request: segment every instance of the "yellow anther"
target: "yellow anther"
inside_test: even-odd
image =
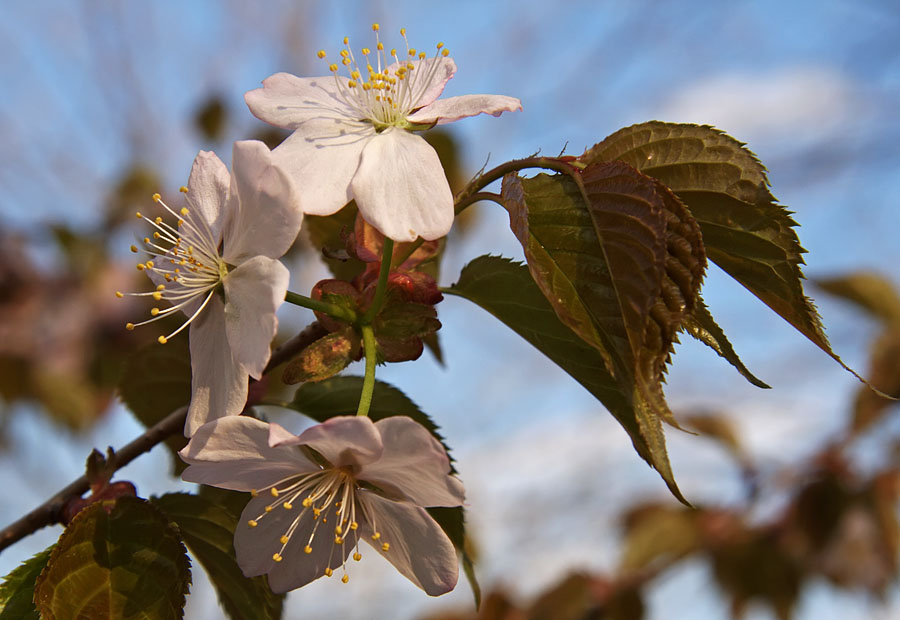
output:
[[[134,330],[135,326],[133,323],[127,323],[125,327],[126,329],[126,330],[130,331]]]
[[[258,522],[256,520],[252,519],[251,519],[247,521],[248,526],[251,527],[256,527],[258,526]]]
[[[178,228],[179,227],[182,226],[184,222],[184,220],[183,219],[179,219],[176,224]]]
[[[405,36],[406,34],[406,30],[405,28],[401,28],[400,31],[401,36]]]
[[[377,541],[379,538],[380,540],[381,534],[378,532],[376,532],[372,534],[371,538],[373,541]]]
[[[409,56],[413,57],[416,55],[417,51],[415,48],[410,48],[408,51]]]
[[[345,36],[343,39],[343,43],[344,45],[348,45],[349,43],[349,37]]]
[[[289,540],[288,536],[284,535],[282,535],[280,539],[281,544],[287,544]]]
[[[358,523],[354,521],[349,524],[350,530],[355,531],[358,529]]]
[[[153,236],[154,239],[159,239],[161,238],[161,234],[157,231],[155,231],[152,236]],[[149,242],[149,239],[147,239],[147,242]]]
[[[185,216],[188,215],[189,211],[186,207],[182,207],[182,208],[180,211],[181,214]]]
[[[443,49],[441,53],[441,54],[443,57],[447,57],[449,54],[449,50],[447,49]]]
[[[157,316],[160,312],[159,308],[155,307],[153,308],[152,308],[150,312],[151,316]]]
[[[272,559],[276,562],[281,562],[283,558],[279,553],[275,553],[274,555],[273,553]]]
[[[258,491],[255,489],[251,489],[250,492],[252,498],[254,498],[258,496]]]
[[[353,81],[354,80],[349,80],[347,84],[348,86],[348,88],[353,88],[357,87],[357,82]]]
[[[166,344],[168,340],[167,339],[165,336],[159,336],[158,339],[159,344]]]
[[[283,505],[283,506],[286,510],[290,510],[294,507],[293,506],[290,502],[285,502]]]
[[[351,64],[351,60],[349,58],[345,58],[342,60],[342,64],[346,65],[344,66],[348,66]]]
[[[361,51],[363,55],[367,55],[371,53],[371,51],[369,48],[365,47],[361,49]]]
[[[140,219],[144,217],[143,216],[142,213],[138,211],[138,212],[135,213],[136,218]]]
[[[378,42],[376,47],[379,51],[383,51],[384,50],[384,46],[383,44],[384,43]]]
[[[420,52],[418,56],[420,60],[424,60],[427,56],[428,55],[424,52]]]
[[[389,551],[390,547],[389,543],[385,542],[384,544],[383,542],[381,549],[385,552]]]
[[[116,290],[115,295],[118,298],[123,298],[124,296],[123,292],[117,291]]]
[[[342,529],[341,525],[337,525],[336,527],[335,525],[335,533],[339,535],[343,533],[343,529]]]
[[[268,513],[272,511],[273,509],[274,508],[270,505],[267,505],[264,509],[265,512]]]
[[[136,253],[138,252],[138,248],[134,245],[131,245],[130,248],[131,252]]]
[[[152,199],[156,202],[160,202],[161,198],[161,196],[159,193],[155,193],[152,195]]]
[[[152,261],[152,260],[145,262],[145,264],[146,268],[151,269],[153,268],[154,264]]]
[[[317,57],[320,59],[324,59],[326,57],[326,53],[325,50],[319,50],[317,53]]]
[[[140,263],[136,265],[136,267],[138,271],[142,271],[145,269],[145,265],[141,263]]]
[[[350,53],[349,52],[348,50],[341,50],[340,53],[339,53],[342,58],[348,58]]]
[[[302,505],[305,507],[308,507],[312,505],[312,500],[309,496],[302,501]]]
[[[361,555],[359,552],[355,552],[352,557],[356,561],[360,561],[362,556]]]
[[[335,64],[333,63],[329,65],[329,69],[330,71],[335,72],[338,70],[338,66]]]
[[[364,82],[362,86],[363,90],[368,91],[369,89],[370,91],[372,87],[371,83],[367,82]]]
[[[163,222],[163,218],[159,216],[157,216],[154,221],[158,224],[162,224]]]
[[[181,186],[178,190],[182,193],[186,193],[188,192],[188,188],[185,186]]]
[[[413,63],[409,62],[406,66],[407,66],[407,69],[411,71],[415,69],[415,65]]]
[[[336,536],[334,540],[334,543],[339,545],[343,544],[344,541],[342,537],[338,536]]]
[[[156,288],[157,291],[161,291],[165,290],[165,285],[163,284],[159,284]]]
[[[313,511],[314,517],[318,517],[320,515],[321,511],[321,509],[315,508],[313,508]]]
[[[325,576],[330,577],[333,575],[333,570],[330,568],[326,568],[324,572]]]
[[[279,493],[276,487],[272,487],[270,490],[270,494],[274,497],[278,497],[279,495]]]
[[[349,576],[346,574],[345,573],[341,579],[342,583],[346,584],[349,580]]]
[[[372,26],[372,30],[376,32],[378,32],[380,28],[380,25],[377,23],[373,23]]]
[[[439,42],[436,47],[438,48],[436,49],[440,49],[444,47],[444,43],[443,42]]]
[[[310,554],[312,553],[312,549],[310,545],[306,545],[304,548],[304,553],[306,554]]]
[[[143,242],[149,244],[150,242],[150,238],[148,237],[144,237],[143,240]]]
[[[152,293],[152,298],[157,301],[160,301],[162,298],[162,293],[158,291]],[[158,308],[157,310],[156,308],[157,312],[158,314]],[[151,310],[151,314],[153,314],[152,312]]]
[[[397,55],[397,50],[394,48],[392,48],[390,52],[390,54],[392,57],[396,57]]]

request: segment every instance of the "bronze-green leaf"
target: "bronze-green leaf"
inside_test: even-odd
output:
[[[27,560],[7,575],[0,586],[0,620],[41,620],[33,601],[36,580],[46,565],[53,549],[52,546]]]
[[[190,563],[177,528],[157,509],[145,501],[134,497],[119,497],[108,513],[106,503],[96,503],[82,510],[64,531],[52,553],[47,566],[36,581],[35,604],[45,620],[61,620],[71,618],[117,618],[125,620],[165,620],[182,618],[186,594],[190,584]]]
[[[814,305],[805,295],[802,286],[803,250],[794,229],[797,224],[788,210],[778,203],[770,191],[765,167],[745,145],[713,127],[652,121],[621,129],[587,151],[581,158],[584,164],[616,160],[626,162],[642,172],[659,180],[677,194],[699,223],[709,258],[723,269],[818,346],[846,368],[831,348]]]
[[[501,257],[483,256],[473,260],[463,269],[458,282],[443,292],[466,298],[489,312],[525,339],[574,378],[603,404],[627,432],[640,456],[658,471],[676,497],[684,501],[674,480],[665,447],[661,423],[658,417],[652,416],[641,422],[630,391],[625,391],[608,370],[604,358],[599,351],[562,323],[554,309],[535,283],[526,266]]]
[[[222,607],[231,620],[277,620],[281,617],[284,595],[272,594],[263,576],[251,578],[244,577],[236,562],[233,541],[234,530],[239,518],[240,510],[230,510],[226,502],[214,502],[206,497],[184,493],[169,493],[150,501],[177,524],[190,553],[205,569],[216,591]],[[238,494],[244,496],[249,500],[249,494]]]

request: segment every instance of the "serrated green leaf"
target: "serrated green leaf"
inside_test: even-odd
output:
[[[41,572],[46,566],[54,546],[52,545],[45,550],[28,559],[4,577],[0,589],[0,620],[40,620],[40,616],[34,604],[34,598],[35,582]]]
[[[719,355],[727,361],[751,384],[764,389],[771,389],[768,385],[753,375],[740,359],[722,329],[715,321],[708,308],[702,300],[698,298],[694,310],[684,318],[683,325],[686,332],[715,351]]]
[[[463,269],[458,282],[444,292],[465,298],[486,310],[516,332],[569,374],[599,400],[619,422],[628,434],[640,456],[658,471],[674,494],[684,501],[675,482],[666,453],[661,423],[658,418],[652,417],[641,422],[630,395],[625,393],[607,369],[603,356],[560,321],[552,307],[533,280],[527,267],[503,257],[483,256],[473,260]]]
[[[145,501],[134,497],[119,497],[108,514],[105,503],[96,503],[82,510],[64,531],[36,583],[35,602],[44,620],[61,620],[71,618],[116,618],[126,620],[166,620],[182,618],[185,599],[190,583],[190,563],[178,531],[160,511]]]
[[[119,383],[118,388],[121,399],[143,425],[149,428],[180,407],[189,405],[191,395],[191,370],[188,337],[171,338],[164,346],[154,342],[139,349],[129,357]],[[170,451],[174,473],[179,474],[186,466],[176,453],[188,443],[185,438],[178,434],[168,437],[165,442]]]
[[[297,390],[290,407],[320,423],[336,416],[356,414],[364,377],[350,376],[340,376],[317,383],[306,383]],[[407,416],[426,428],[444,447],[449,457],[450,451],[434,422],[410,399],[400,390],[386,383],[376,380],[373,397],[368,416],[374,421],[394,416]],[[441,526],[461,555],[465,572],[476,597],[476,603],[480,602],[480,588],[474,576],[473,561],[465,547],[464,511],[462,507],[450,508],[429,508],[428,510]],[[451,457],[451,474],[456,472]]]
[[[616,160],[626,162],[642,172],[659,180],[678,195],[699,223],[709,258],[728,273],[824,351],[855,375],[831,349],[815,306],[802,290],[802,249],[794,228],[797,224],[787,209],[779,205],[770,191],[765,167],[745,145],[713,127],[653,121],[623,128],[588,150],[581,158],[584,163]]]
[[[245,578],[236,562],[233,544],[233,534],[241,511],[229,510],[226,503],[212,501],[204,497],[185,493],[171,493],[155,498],[150,501],[177,524],[189,551],[205,570],[217,593],[220,602],[228,617],[234,620],[278,620],[282,615],[284,596],[272,593],[263,577]],[[246,498],[248,494],[239,494]]]

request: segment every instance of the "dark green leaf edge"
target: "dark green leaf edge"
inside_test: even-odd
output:
[[[40,616],[34,604],[34,592],[36,580],[46,566],[55,545],[51,546],[35,555],[21,564],[3,578],[3,582],[0,586],[0,620],[39,620]]]

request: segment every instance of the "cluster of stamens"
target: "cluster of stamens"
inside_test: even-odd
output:
[[[162,344],[184,329],[202,312],[228,272],[228,267],[219,255],[218,243],[215,236],[202,216],[195,217],[187,187],[181,187],[180,191],[185,194],[187,205],[176,212],[163,202],[158,192],[152,199],[177,220],[174,226],[166,222],[159,216],[152,219],[137,211],[136,217],[147,222],[155,229],[151,235],[143,238],[144,250],[150,255],[147,260],[136,265],[138,270],[151,272],[159,276],[164,282],[157,285],[154,291],[135,293],[124,293],[117,291],[116,296],[152,297],[156,301],[164,300],[170,302],[172,306],[162,309],[155,307],[150,310],[151,318],[142,322],[125,324],[128,330],[162,319],[180,310],[195,300],[203,297],[203,301],[182,325],[167,336],[159,336],[158,341]],[[141,251],[135,244],[130,248],[133,253]]]
[[[312,554],[314,544],[331,544],[324,575],[330,577],[334,574],[331,565],[336,552],[342,560],[343,584],[349,581],[346,565],[345,545],[352,545],[354,549],[352,556],[355,561],[361,560],[362,556],[359,550],[359,519],[370,525],[372,530],[371,539],[375,545],[380,541],[382,551],[387,552],[391,545],[383,539],[377,528],[374,517],[357,498],[359,491],[355,480],[350,473],[342,469],[325,469],[315,473],[289,477],[263,489],[250,491],[253,497],[268,493],[273,499],[257,517],[247,520],[247,527],[256,528],[260,521],[278,509],[293,511],[299,499],[299,508],[295,517],[279,539],[281,548],[271,556],[275,562],[281,562],[286,548],[301,522],[310,515],[314,524],[303,549],[305,554]]]
[[[329,70],[333,73],[339,94],[345,103],[358,114],[360,120],[370,121],[379,130],[394,126],[407,128],[406,116],[419,107],[418,103],[437,75],[441,63],[436,60],[440,57],[447,57],[449,53],[442,43],[438,43],[434,62],[416,64],[415,60],[424,61],[428,54],[409,47],[405,27],[399,31],[407,47],[406,57],[402,58],[395,48],[387,52],[379,38],[379,23],[372,26],[376,38],[375,59],[371,61],[372,50],[366,46],[361,49],[363,62],[359,63],[349,45],[349,38],[345,37],[343,41],[345,48],[340,51],[340,65],[329,62]],[[349,80],[339,74],[341,64],[349,73]],[[318,58],[326,59],[326,51],[320,50],[317,54]]]

